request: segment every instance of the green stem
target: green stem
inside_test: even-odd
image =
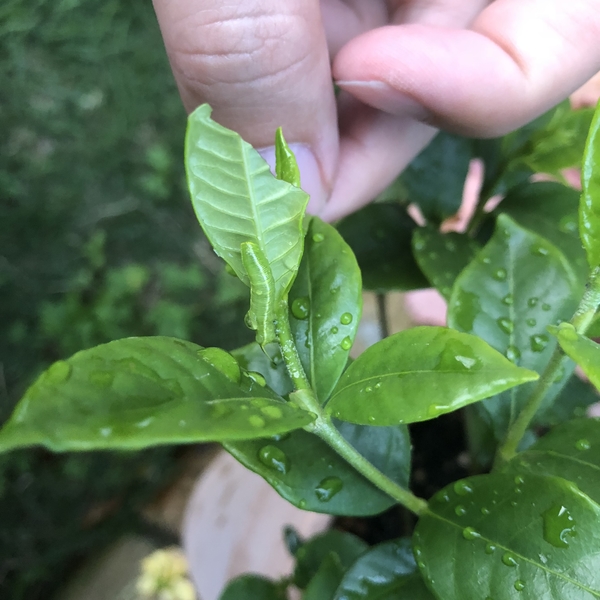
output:
[[[378,319],[381,338],[384,339],[389,336],[389,330],[387,308],[387,297],[385,293],[376,293]]]
[[[535,415],[539,409],[549,389],[556,380],[566,358],[561,348],[558,344],[525,406],[509,430],[504,444],[499,447],[493,468],[498,468],[511,459],[516,455],[518,446],[530,425]],[[579,334],[584,334],[593,320],[600,303],[600,267],[593,270],[584,295],[573,317],[570,322]]]
[[[368,480],[395,500],[419,516],[428,506],[426,501],[413,495],[410,491],[406,490],[390,479],[367,460],[345,439],[333,424],[318,401],[304,371],[290,328],[287,301],[283,301],[280,306],[277,315],[277,333],[283,358],[296,390],[289,396],[301,407],[316,416],[316,420],[304,429],[318,436]]]

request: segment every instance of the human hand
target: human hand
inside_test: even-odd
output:
[[[281,126],[299,161],[303,186],[311,195],[309,210],[331,221],[362,207],[387,186],[431,139],[438,127],[474,137],[499,136],[523,124],[562,100],[600,69],[600,14],[594,0],[495,0],[291,0],[153,0],[177,84],[186,108],[191,111],[203,101],[212,104],[216,121],[237,131],[273,162],[272,142],[276,127]],[[344,91],[335,101],[331,74]]]

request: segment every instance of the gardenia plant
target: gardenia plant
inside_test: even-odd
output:
[[[0,433],[0,450],[40,444],[54,451],[143,448],[151,445],[218,441],[243,464],[265,478],[283,497],[300,508],[334,515],[373,516],[399,503],[418,517],[412,538],[395,539],[372,547],[349,533],[332,531],[305,542],[290,534],[288,543],[298,562],[292,577],[276,582],[250,575],[230,582],[221,600],[274,600],[286,598],[289,585],[301,588],[304,600],[519,600],[600,599],[600,421],[574,417],[596,398],[587,385],[571,377],[576,361],[594,384],[600,385],[600,347],[585,334],[594,324],[600,298],[600,116],[595,116],[585,151],[580,204],[575,191],[558,183],[528,183],[529,174],[540,162],[562,168],[562,160],[539,143],[531,150],[531,139],[549,140],[536,129],[478,147],[486,162],[486,181],[467,234],[441,234],[437,225],[450,212],[441,192],[420,205],[428,220],[426,228],[408,227],[413,249],[404,262],[417,281],[427,280],[449,300],[448,327],[417,327],[386,337],[352,361],[349,356],[361,314],[361,273],[351,244],[364,264],[366,229],[374,218],[385,230],[404,209],[396,204],[373,205],[362,214],[363,231],[351,217],[339,225],[349,244],[332,225],[304,214],[309,197],[301,190],[298,169],[280,130],[276,138],[276,177],[252,146],[211,119],[211,108],[203,104],[190,117],[186,143],[186,166],[193,205],[204,232],[228,269],[251,289],[246,324],[256,332],[256,342],[231,353],[168,337],[128,338],[97,346],[51,365],[29,388]],[[463,408],[470,419],[473,439],[487,437],[497,449],[491,472],[456,481],[427,500],[409,490],[411,451],[408,425]],[[503,186],[509,193],[495,212],[485,213],[485,202]],[[402,184],[416,191],[412,169]],[[381,264],[363,274],[372,280]],[[474,462],[486,463],[483,450]]]

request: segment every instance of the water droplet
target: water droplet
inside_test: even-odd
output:
[[[364,388],[364,392],[367,393],[369,393],[373,391],[373,387],[372,386],[368,386]]]
[[[480,535],[474,528],[470,527],[465,527],[462,532],[463,538],[470,541],[481,537]]]
[[[337,494],[343,489],[343,483],[341,479],[337,477],[327,477],[321,481],[315,489],[315,493],[319,501],[323,502],[327,502],[333,498]]]
[[[419,251],[422,250],[425,246],[425,244],[423,240],[417,240],[414,245],[415,249]]]
[[[51,365],[47,371],[45,377],[45,382],[54,385],[58,385],[67,381],[71,375],[72,369],[71,365],[67,361],[60,360]]]
[[[530,337],[530,347],[533,352],[542,352],[546,347],[549,342],[549,338],[544,334],[537,334]]]
[[[463,480],[456,482],[453,487],[455,493],[460,496],[465,496],[473,492],[473,487],[468,483],[470,482]]]
[[[505,333],[509,335],[513,332],[514,327],[514,323],[509,318],[505,317],[501,317],[497,319],[497,323],[501,330]]]
[[[257,372],[253,371],[248,371],[247,374],[248,377],[257,384],[262,387],[266,387],[266,381],[263,375]]]
[[[290,432],[286,432],[286,433],[272,435],[270,439],[274,441],[282,441],[286,440],[290,438]]]
[[[344,325],[349,325],[351,322],[352,324],[353,316],[351,313],[347,312],[343,314],[342,315],[340,319],[340,323]]]
[[[575,521],[568,509],[564,505],[556,504],[543,513],[543,534],[545,541],[557,548],[567,548],[569,544],[569,537],[576,537],[575,525]]]
[[[339,330],[337,326],[333,326],[330,330],[330,333],[333,334],[337,334]]]
[[[502,557],[501,559],[504,565],[511,567],[515,567],[518,564],[516,559],[514,555],[510,552],[505,552]]]
[[[301,297],[295,299],[292,303],[291,307],[291,311],[293,315],[296,319],[301,320],[307,319],[310,313],[310,300],[306,297]]]
[[[485,553],[489,555],[493,554],[497,548],[494,544],[490,543],[487,543],[485,549]]]
[[[548,248],[542,245],[538,244],[532,246],[530,250],[531,254],[535,256],[547,256],[549,252]]]
[[[572,216],[568,216],[562,218],[559,223],[559,228],[562,232],[567,233],[576,233],[578,229],[578,225],[576,220]]]
[[[99,432],[102,437],[109,437],[112,433],[112,427],[106,427],[104,428],[100,428]]]
[[[498,281],[502,281],[506,280],[507,276],[507,272],[505,268],[500,268],[496,270],[495,270],[493,274],[492,275],[493,278]]]
[[[578,439],[575,445],[577,449],[582,451],[589,450],[591,446],[590,442],[586,439]]]
[[[536,319],[533,318],[529,318],[526,320],[526,324],[531,327],[534,327],[538,324],[537,323]]]
[[[241,373],[239,365],[233,356],[220,348],[214,347],[210,347],[198,351],[197,353],[198,357],[219,371],[229,379],[235,383],[239,383],[241,379]]]
[[[330,293],[335,295],[335,294],[339,293],[340,289],[340,287],[335,287],[330,290]]]
[[[542,310],[547,312],[551,310],[551,305],[547,303],[543,303],[542,306]]]
[[[267,445],[260,448],[257,455],[260,462],[269,469],[285,474],[289,471],[290,465],[289,457],[280,449],[273,445]]]
[[[527,303],[530,308],[536,307],[539,301],[540,300],[536,297],[532,297],[527,300]]]
[[[345,337],[341,342],[341,344],[340,345],[343,350],[350,350],[350,349],[352,346],[352,342],[350,338],[351,337]]]
[[[521,580],[516,580],[514,583],[514,589],[519,592],[524,590],[525,586],[525,583]]]
[[[517,485],[523,485],[525,482],[525,478],[521,475],[516,475],[514,479],[514,483]]]
[[[382,384],[380,383],[382,382],[377,382],[374,387],[376,388],[374,389],[380,389]]]
[[[491,512],[487,507],[482,507],[480,510],[481,514],[485,516],[486,516],[490,515],[490,511]]]
[[[322,233],[315,233],[312,238],[313,242],[318,243],[324,241],[325,237]]]
[[[455,508],[455,514],[458,516],[464,516],[467,512],[466,508],[462,505],[457,505]]]
[[[265,425],[265,420],[261,417],[258,415],[251,415],[248,417],[248,421],[251,426],[257,428],[263,428]]]
[[[486,256],[482,258],[482,263],[488,265],[486,264],[491,264],[491,258]]]
[[[307,503],[305,499],[300,499],[298,503],[299,508],[305,508]]]
[[[506,356],[511,362],[515,362],[521,357],[521,353],[517,346],[512,345],[507,348],[506,352]]]
[[[261,413],[268,417],[272,419],[279,419],[283,417],[283,413],[280,407],[269,405],[260,408]]]
[[[107,388],[113,383],[114,377],[114,373],[107,371],[92,371],[89,375],[89,381],[94,385],[101,388]]]
[[[511,506],[513,507],[517,507],[518,503],[514,500],[513,499],[510,503]]]
[[[502,303],[508,306],[512,305],[514,300],[514,299],[512,294],[508,294],[502,299]]]
[[[151,424],[154,419],[152,418],[154,417],[149,417],[145,419],[136,423],[136,427],[141,428],[145,428]]]

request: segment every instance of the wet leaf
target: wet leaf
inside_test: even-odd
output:
[[[318,437],[302,430],[298,430],[277,438],[238,442],[225,442],[224,447],[245,466],[262,476],[283,497],[296,506],[310,511],[338,515],[361,516],[377,514],[392,506],[394,502],[389,496],[374,486]],[[336,423],[337,427],[346,440],[382,472],[395,482],[406,488],[409,480],[411,456],[409,433],[405,426],[369,427],[345,423]]]
[[[318,570],[308,584],[301,600],[331,600],[336,589],[343,576],[344,570],[339,557],[335,552],[332,552],[325,557]]]
[[[491,240],[457,279],[449,305],[448,322],[455,329],[477,335],[518,365],[539,372],[546,366],[556,343],[545,328],[549,325],[571,317],[578,303],[580,286],[562,253],[545,239],[521,227],[506,215],[500,215],[495,232]],[[507,428],[514,420],[533,388],[530,383],[485,401],[477,407],[481,414],[493,428],[498,438],[502,439]],[[561,379],[549,390],[543,411],[564,385],[573,368],[571,362],[561,374]]]
[[[365,425],[389,425],[427,420],[457,409],[525,382],[537,379],[537,374],[517,367],[477,337],[441,327],[417,327],[393,335],[370,347],[351,364],[340,379],[326,407],[327,412],[340,419]]]
[[[414,231],[413,238],[413,250],[418,264],[430,283],[448,300],[451,295],[454,282],[460,273],[473,259],[480,248],[478,244],[465,234],[453,233],[444,234],[432,228],[419,228]]]
[[[345,218],[338,224],[338,231],[349,245],[354,253],[362,273],[364,289],[379,291],[401,290],[406,291],[430,286],[416,263],[411,249],[411,237],[416,225],[406,212],[405,208],[397,204],[389,203],[372,204]]]
[[[509,473],[495,473],[459,481],[436,494],[417,525],[413,539],[415,555],[423,576],[437,597],[446,600],[480,600],[487,597],[496,600],[589,600],[600,597],[600,570],[598,566],[598,545],[600,507],[574,485],[561,478]]]
[[[204,349],[191,343],[165,337],[123,339],[82,351],[65,361],[57,362],[41,375],[27,391],[0,434],[0,451],[39,443],[54,451],[104,449],[136,449],[153,445],[254,438],[283,433],[307,425],[313,419],[309,414],[285,402],[272,391],[242,372],[231,355],[217,348]]]
[[[243,575],[230,581],[220,596],[218,600],[286,600],[286,594],[276,582],[257,575]]]
[[[326,400],[347,364],[350,349],[353,343],[361,316],[362,304],[361,274],[352,251],[333,227],[316,218],[311,218],[305,242],[305,250],[297,277],[289,296],[290,308],[290,323],[299,355],[306,373],[321,403]]]

